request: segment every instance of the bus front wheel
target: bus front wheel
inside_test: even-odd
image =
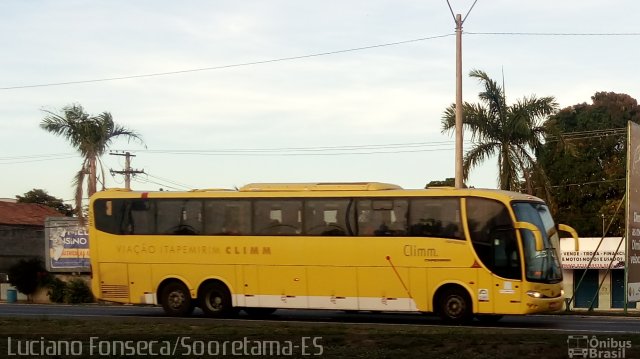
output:
[[[472,319],[472,305],[469,296],[465,290],[461,288],[454,287],[443,290],[445,291],[439,296],[439,305],[438,312],[441,318],[446,322],[459,324],[467,322]]]
[[[199,298],[200,306],[205,315],[209,317],[223,317],[231,315],[233,311],[232,303],[230,294],[227,288],[223,284],[214,282],[204,284],[199,293]]]
[[[194,308],[193,305],[189,290],[182,282],[171,282],[164,287],[161,293],[161,303],[164,310],[167,315],[176,317],[183,316],[187,316],[191,314]]]

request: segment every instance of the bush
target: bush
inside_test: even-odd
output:
[[[55,303],[65,303],[66,282],[63,281],[56,277],[53,277],[47,285],[48,289],[47,293],[51,301]]]
[[[37,289],[47,283],[50,274],[45,269],[43,260],[37,256],[26,260],[23,259],[9,268],[8,273],[9,279],[9,283],[13,286],[20,292],[30,296],[35,293]]]
[[[68,283],[58,278],[52,278],[47,285],[49,289],[48,291],[48,295],[51,301],[57,303],[67,303],[71,304],[84,303],[89,303],[94,301],[94,298],[90,288],[85,281],[79,278],[72,279]]]
[[[90,288],[84,280],[77,278],[73,279],[67,283],[65,291],[65,303],[90,303],[94,301],[94,298]]]

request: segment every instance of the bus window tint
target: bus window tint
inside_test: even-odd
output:
[[[403,199],[393,199],[371,200],[363,199],[357,201],[357,214],[358,236],[405,236],[407,232],[407,219],[408,201]]]
[[[155,234],[155,217],[154,202],[146,199],[135,199],[126,202],[125,209],[125,215],[122,222],[124,233],[135,234]]]
[[[522,279],[518,245],[512,220],[507,209],[502,203],[492,200],[480,198],[466,198],[466,204],[468,223],[472,243],[477,255],[487,268],[499,276],[510,279]]]
[[[206,200],[204,210],[204,233],[210,235],[249,235],[251,231],[250,219],[251,205],[250,201],[236,200]]]
[[[310,199],[305,201],[305,233],[309,235],[334,236],[343,236],[347,234],[347,212],[350,200],[346,199]]]
[[[421,237],[435,237],[457,239],[464,239],[462,231],[461,221],[460,204],[459,199],[453,198],[428,198],[426,199],[412,199],[411,202],[409,235]]]
[[[157,234],[194,235],[202,233],[202,201],[198,200],[157,200]]]
[[[96,228],[101,231],[113,234],[122,234],[121,227],[124,211],[123,209],[124,205],[124,200],[111,200],[101,199],[95,201],[93,208]]]
[[[302,211],[302,201],[292,200],[284,200],[277,199],[273,200],[256,200],[254,203],[254,216],[255,234],[260,235],[295,235],[301,233]]]

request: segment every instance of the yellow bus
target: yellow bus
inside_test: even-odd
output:
[[[236,190],[211,189],[182,192],[138,192],[127,190],[108,190],[96,193],[90,200],[89,229],[93,292],[99,300],[139,304],[160,304],[169,316],[187,316],[198,306],[209,317],[229,316],[243,310],[252,315],[266,315],[280,308],[292,308],[367,311],[432,312],[451,322],[467,321],[474,317],[493,321],[504,314],[525,314],[560,310],[563,304],[562,273],[558,254],[560,230],[570,232],[577,242],[577,235],[569,226],[555,225],[546,204],[537,197],[499,190],[438,188],[403,189],[395,184],[359,183],[250,184]]]

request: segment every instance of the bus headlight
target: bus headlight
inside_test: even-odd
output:
[[[560,295],[562,297],[563,297],[565,293],[566,292],[562,289],[561,288]]]
[[[531,297],[536,298],[542,298],[543,296],[543,294],[537,291],[528,291],[525,293]]]

